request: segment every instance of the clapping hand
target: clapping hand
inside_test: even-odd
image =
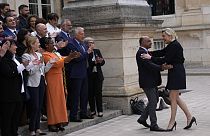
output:
[[[36,59],[32,61],[33,65],[38,65],[42,62],[40,60]]]
[[[96,58],[96,65],[98,63],[102,63],[104,59],[99,57],[98,55]]]
[[[81,56],[81,53],[76,51],[72,52],[70,52],[68,56],[71,58],[77,58]]]
[[[2,48],[0,45],[0,56],[3,57],[8,49],[9,49],[10,43],[9,45],[9,41],[6,41],[2,46]]]
[[[68,41],[58,41],[60,42],[56,43],[56,47],[59,49],[66,47],[68,43]]]
[[[27,60],[23,61],[22,60],[22,64],[23,64],[25,68],[29,65],[29,61]]]

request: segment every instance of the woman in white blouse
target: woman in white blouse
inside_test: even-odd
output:
[[[27,47],[26,51],[27,52],[22,55],[22,60],[25,61],[27,61],[26,60],[30,62],[28,67],[27,68],[27,69],[29,73],[28,82],[27,84],[30,96],[29,104],[30,110],[30,118],[29,127],[30,135],[36,135],[36,133],[40,134],[41,135],[46,135],[40,129],[40,114],[43,101],[44,94],[45,88],[45,84],[44,73],[50,69],[52,65],[52,64],[48,62],[46,65],[46,67],[43,61],[42,54],[37,52],[36,52],[39,48],[40,43],[37,37],[35,37],[31,36],[26,39],[26,43]]]

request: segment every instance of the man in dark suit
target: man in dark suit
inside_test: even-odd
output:
[[[7,3],[0,3],[0,21],[3,21],[5,18],[6,14],[10,9],[10,5]]]
[[[4,20],[5,27],[4,30],[3,34],[7,37],[11,39],[13,39],[17,40],[17,34],[18,30],[16,28],[16,19],[15,21],[14,17],[10,16],[6,16]]]
[[[88,55],[92,52],[92,48],[87,48],[87,47],[83,45],[84,35],[84,28],[80,27],[77,27],[75,30],[75,36],[70,43],[66,46],[68,51],[71,52],[77,51],[78,52],[81,54],[79,58],[76,58],[69,62],[68,69],[69,69],[70,83],[70,91],[68,94],[68,96],[70,100],[70,121],[73,122],[79,122],[83,121],[80,119],[88,119],[92,118],[88,116],[87,113],[88,93],[88,89],[87,70],[87,63]],[[80,116],[78,116],[78,107],[80,107]]]
[[[141,54],[148,53],[148,49],[151,48],[152,43],[149,37],[147,36],[142,36],[139,41],[140,45],[139,49],[137,52],[136,56],[136,60],[138,68],[139,76],[139,85],[144,91],[148,99],[148,104],[145,109],[141,116],[137,121],[139,123],[146,127],[150,128],[150,131],[165,131],[164,129],[160,128],[157,124],[156,109],[157,103],[159,99],[157,86],[161,85],[161,78],[160,71],[162,71],[164,67],[164,65],[158,65],[154,63],[150,60],[143,59],[141,58]],[[150,119],[151,125],[148,125],[146,121],[149,115]]]

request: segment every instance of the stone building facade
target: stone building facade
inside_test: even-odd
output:
[[[174,11],[172,14],[151,16],[150,5],[144,0],[42,0],[44,1],[36,0],[0,0],[0,2],[6,2],[10,4],[12,9],[17,9],[20,4],[28,4],[35,8],[32,11],[44,17],[47,13],[42,10],[48,6],[48,11],[50,8],[50,12],[56,12],[61,17],[66,17],[72,19],[73,25],[81,25],[85,27],[87,35],[85,36],[90,36],[96,39],[96,46],[101,50],[103,55],[106,60],[106,64],[103,68],[105,77],[103,93],[103,97],[108,107],[116,109],[123,109],[123,113],[127,114],[131,114],[129,102],[131,98],[141,95],[143,91],[139,88],[138,81],[138,74],[135,59],[135,55],[139,45],[138,40],[140,36],[147,35],[151,37],[154,42],[153,49],[158,49],[165,46],[161,40],[161,32],[162,28],[169,27],[174,28],[184,49],[184,52],[186,60],[186,67],[193,67],[202,66],[206,67],[210,66],[210,7],[210,0],[174,0]],[[171,1],[169,0],[150,0],[153,1]],[[78,17],[73,15],[79,12]],[[35,4],[37,1],[37,6],[32,5]],[[90,17],[88,13],[92,14]],[[79,22],[86,22],[83,24]]]
[[[159,19],[164,20],[163,25],[162,23],[162,28],[169,27],[171,27],[175,29],[177,33],[179,40],[181,43],[184,49],[184,53],[186,60],[186,67],[201,67],[199,66],[209,67],[210,65],[210,1],[208,0],[175,0],[175,14],[168,15],[154,16],[153,15],[153,19]],[[157,32],[155,36],[154,35],[154,39],[160,39],[161,34],[160,31],[162,30],[157,30]]]

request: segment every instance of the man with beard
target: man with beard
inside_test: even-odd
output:
[[[24,5],[20,5],[18,8],[19,12],[19,17],[18,18],[20,23],[19,24],[18,29],[20,30],[22,28],[27,28],[27,23],[28,25],[27,20],[27,18],[29,14],[30,13],[29,8],[28,6],[23,4]]]

